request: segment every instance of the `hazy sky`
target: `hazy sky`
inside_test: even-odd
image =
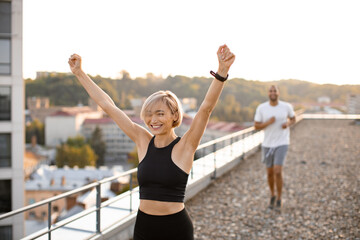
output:
[[[296,79],[320,83],[349,84],[360,84],[360,0],[305,0],[299,1],[285,0],[281,1],[257,0],[246,1],[238,0],[156,0],[23,0],[23,45],[23,65],[25,78],[34,78],[37,71],[49,71],[70,72],[67,62],[71,53],[79,53],[83,58],[83,69],[92,76],[98,74],[105,77],[116,77],[122,69],[128,71],[132,78],[145,76],[148,72],[165,77],[169,75],[200,76],[210,77],[209,70],[217,70],[216,51],[220,45],[226,43],[236,55],[236,59],[229,73],[230,78],[242,78],[262,81],[288,79]]]

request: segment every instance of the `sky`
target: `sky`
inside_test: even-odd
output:
[[[191,77],[198,76],[210,77],[209,70],[216,71],[218,66],[216,53],[219,45],[226,44],[235,55],[236,59],[229,72],[229,78],[242,78],[249,80],[269,81],[287,79],[296,79],[322,84],[360,84],[360,0],[304,0],[300,1],[286,0],[217,0],[56,0],[23,0],[23,78],[35,78],[37,71],[70,72],[67,61],[71,54],[76,53],[82,56],[83,69],[88,74],[114,78],[119,77],[122,70],[129,72],[132,78],[143,77],[149,72],[157,76],[180,75]]]

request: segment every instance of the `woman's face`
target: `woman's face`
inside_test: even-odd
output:
[[[159,101],[153,104],[145,110],[145,118],[144,116],[145,123],[150,130],[153,135],[159,135],[168,133],[173,127],[173,124],[175,120],[177,120],[176,116],[172,113],[170,109],[166,104],[161,101]]]

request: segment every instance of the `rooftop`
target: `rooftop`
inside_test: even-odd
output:
[[[186,206],[193,221],[196,239],[357,239],[360,235],[358,225],[360,221],[360,166],[359,155],[360,125],[350,118],[360,119],[360,115],[335,116],[302,114],[298,119],[305,118],[291,129],[291,143],[284,170],[283,205],[281,213],[267,210],[269,195],[266,179],[266,170],[260,162],[260,152],[256,151],[263,132],[248,129],[241,132],[248,136],[244,138],[232,133],[236,142],[207,155],[195,162],[188,186]],[[90,213],[86,210],[80,213],[83,215],[88,214],[71,223],[52,232],[52,239],[60,239],[67,235],[80,239],[87,239],[89,235],[96,239],[106,239],[117,234],[117,236],[131,236],[135,213],[139,203],[137,192],[122,199],[102,204],[99,228],[101,233],[95,234],[95,212]],[[90,193],[88,198],[83,197],[84,202],[95,199]],[[202,145],[204,150],[206,146],[211,146],[210,142]],[[39,239],[45,239],[48,235],[44,235]],[[60,222],[51,227],[58,227]],[[245,152],[245,160],[241,158]],[[130,210],[126,206],[130,202]],[[255,154],[246,154],[250,151]],[[212,168],[216,165],[216,171]]]
[[[359,225],[360,221],[360,149],[359,145],[360,133],[360,126],[354,124],[354,120],[327,120],[303,120],[291,130],[291,143],[284,168],[283,207],[280,214],[266,209],[270,198],[266,178],[266,171],[260,160],[261,153],[259,151],[238,165],[203,191],[187,202],[186,206],[193,221],[195,232],[195,239],[315,239],[358,239],[360,235]]]
[[[31,176],[30,180],[26,181],[25,186],[26,191],[32,190],[34,191],[38,190],[59,191],[66,191],[71,190],[75,188],[80,187],[93,181],[100,180],[107,177],[122,173],[124,170],[122,166],[116,166],[112,168],[103,167],[97,168],[93,167],[77,168],[72,168],[66,167],[62,168],[58,168],[55,166],[51,166],[43,165],[35,171]]]

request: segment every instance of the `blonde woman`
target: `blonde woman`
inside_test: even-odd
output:
[[[128,116],[116,106],[110,97],[92,81],[88,75],[81,69],[81,57],[75,54],[71,56],[68,62],[72,71],[78,79],[90,96],[117,124],[136,144],[139,159],[138,174],[140,193],[140,204],[136,220],[134,234],[134,240],[150,239],[183,240],[193,240],[193,225],[184,205],[185,191],[189,173],[192,167],[194,154],[199,144],[209,119],[222,91],[229,70],[236,57],[225,44],[218,48],[217,54],[219,65],[217,73],[210,72],[215,78],[212,82],[204,99],[188,131],[181,138],[176,135],[174,129],[182,123],[182,110],[181,105],[176,95],[169,91],[160,91],[153,94],[145,101],[141,111],[141,117],[146,125],[148,130],[130,120]]]

